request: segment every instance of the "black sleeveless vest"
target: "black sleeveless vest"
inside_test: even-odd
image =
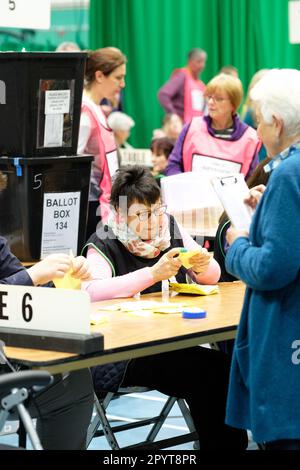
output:
[[[100,239],[95,232],[89,239],[83,250],[83,255],[89,247],[93,247],[105,257],[111,266],[113,277],[117,276],[121,276],[140,269],[153,266],[160,258],[172,248],[183,247],[183,241],[177,224],[173,216],[169,216],[170,233],[171,237],[170,243],[170,247],[163,251],[155,258],[150,259],[137,256],[129,252],[126,248],[115,236],[110,228],[105,226],[103,232],[107,234],[107,238]],[[161,291],[161,282],[158,282],[141,292],[142,294],[158,292]],[[186,269],[181,267],[176,276],[177,282],[184,283],[186,282]]]

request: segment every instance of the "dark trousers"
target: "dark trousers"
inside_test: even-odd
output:
[[[298,439],[288,439],[286,440],[279,440],[265,443],[265,450],[300,450],[300,440]]]
[[[54,382],[50,387],[39,393],[30,405],[29,410],[32,417],[37,417],[37,431],[44,449],[53,450],[68,450],[85,449],[86,445],[86,437],[87,431],[92,415],[94,398],[93,391],[93,386],[89,369],[80,370],[72,372],[63,378],[61,375],[56,375]]]
[[[248,444],[247,434],[245,430],[240,430],[227,426],[224,422],[230,366],[230,358],[222,352],[201,347],[195,347],[171,352],[130,360],[121,386],[142,386],[157,390],[167,395],[185,399],[190,409],[194,424],[199,436],[201,450],[234,449],[246,449]]]

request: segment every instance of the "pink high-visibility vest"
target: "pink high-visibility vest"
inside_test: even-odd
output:
[[[99,185],[100,183],[101,194],[99,199],[102,219],[105,224],[109,213],[109,203],[112,184],[111,180],[118,168],[119,168],[117,152],[117,148],[113,132],[110,128],[103,125],[100,121],[95,111],[88,100],[85,100],[83,95],[81,111],[86,112],[89,116],[93,125],[97,130],[99,154],[94,156],[98,161],[97,166],[101,168],[102,176]],[[103,115],[106,123],[106,117]]]
[[[191,74],[187,68],[183,68],[179,70],[185,74],[184,91],[184,123],[190,122],[193,117],[200,116],[204,115],[205,105],[205,99],[204,95],[205,89],[205,85],[202,81],[198,79],[194,79]]]
[[[239,140],[231,141],[214,137],[208,132],[207,124],[203,117],[193,118],[185,138],[182,151],[183,157],[183,166],[185,172],[193,171],[206,172],[218,176],[241,172],[246,176],[251,166],[253,160],[261,145],[255,130],[249,126]]]

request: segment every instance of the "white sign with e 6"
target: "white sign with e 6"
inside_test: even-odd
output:
[[[0,286],[0,328],[6,327],[48,331],[65,333],[84,334],[90,334],[90,316],[91,308],[90,299],[87,293],[82,291],[38,287],[22,286],[12,286],[4,284]]]

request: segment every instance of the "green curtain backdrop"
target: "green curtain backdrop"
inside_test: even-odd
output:
[[[232,64],[238,68],[240,77],[246,89],[252,76],[258,69],[276,67],[300,67],[300,45],[289,45],[288,30],[288,0],[91,0],[90,13],[90,48],[94,49],[107,46],[118,46],[128,57],[125,97],[125,110],[137,123],[132,133],[131,142],[135,147],[145,147],[149,146],[153,128],[160,127],[163,112],[157,100],[157,90],[169,77],[173,69],[185,65],[187,52],[194,47],[204,48],[208,54],[207,66],[202,78],[206,82],[216,74],[222,65]]]

